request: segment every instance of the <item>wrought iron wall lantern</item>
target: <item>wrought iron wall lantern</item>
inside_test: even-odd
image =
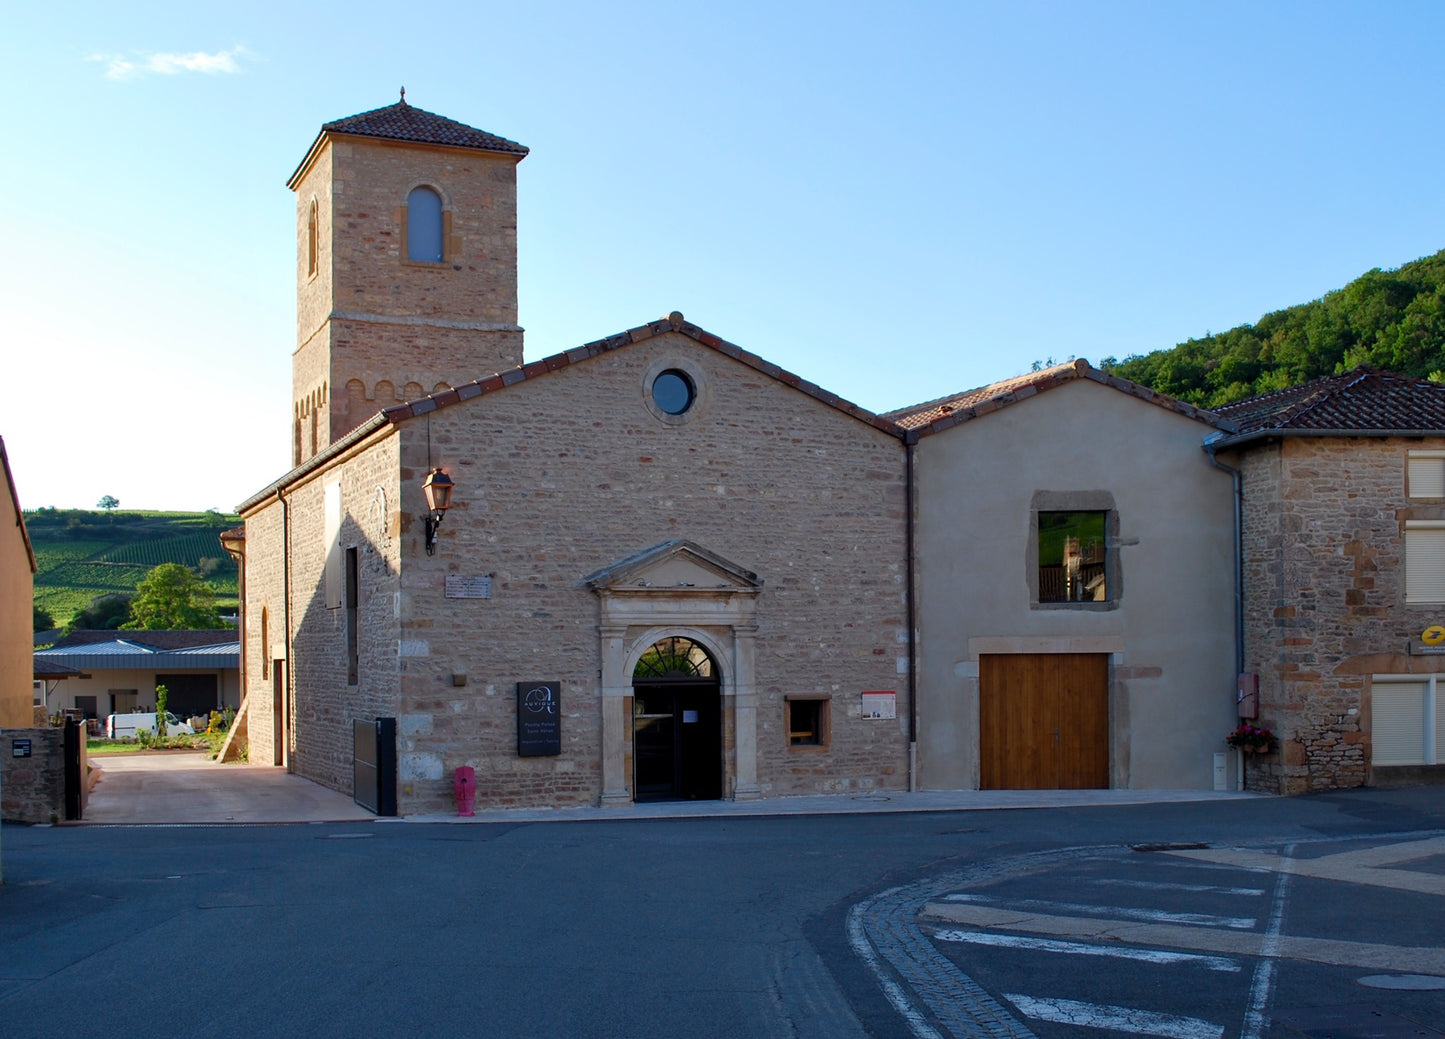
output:
[[[426,478],[423,487],[429,512],[425,518],[425,547],[428,555],[434,554],[439,528],[446,511],[450,506],[454,485],[452,479],[440,468],[433,468]]]

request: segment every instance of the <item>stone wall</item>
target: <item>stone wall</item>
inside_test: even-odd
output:
[[[352,786],[352,720],[396,716],[398,583],[401,519],[397,485],[397,435],[393,434],[286,489],[286,503],[271,501],[247,516],[247,629],[245,640],[250,763],[265,765],[284,763],[298,774],[349,794]],[[326,540],[326,485],[340,483],[340,523],[337,548],[341,564],[342,599],[334,606],[325,598]],[[348,548],[357,550],[359,646],[357,683],[349,682],[345,560]],[[285,550],[290,545],[290,636],[288,658]],[[273,660],[285,660],[286,686],[278,690],[274,682]],[[277,699],[281,701],[282,732],[275,726]]]
[[[396,713],[400,730],[402,814],[449,810],[454,769],[476,768],[479,806],[595,804],[600,792],[601,742],[599,600],[584,578],[658,543],[682,537],[757,574],[764,581],[749,642],[756,655],[758,785],[762,795],[907,788],[904,466],[901,441],[687,337],[672,332],[412,419],[399,432],[290,488],[295,771],[326,785],[350,790],[350,719]],[[346,509],[343,544],[360,544],[370,553],[363,594],[361,688],[346,687],[344,618],[322,602],[324,485],[340,478]],[[559,757],[519,758],[515,748],[515,683],[535,679],[561,680],[564,748]],[[279,506],[270,504],[248,516],[248,626],[254,629],[264,602],[279,632]],[[826,749],[788,747],[785,696],[828,696],[831,739]],[[446,466],[458,486],[434,557],[424,554],[422,481],[431,464]],[[658,366],[686,368],[698,384],[698,401],[683,419],[660,418],[647,402]],[[251,676],[252,761],[263,760],[270,701],[266,685]],[[861,718],[861,693],[896,690],[899,718],[886,722]],[[447,598],[448,577],[490,577],[490,598]],[[387,486],[388,538],[381,539],[367,503],[378,486]],[[638,630],[634,642],[662,636]]]
[[[393,399],[377,390],[383,382],[400,394],[410,384],[425,394],[514,366],[522,362],[522,330],[517,326],[516,157],[472,150],[340,137],[327,139],[297,182],[298,347],[293,359],[295,462],[303,461],[378,410],[362,406],[369,399],[387,407]],[[408,191],[423,184],[437,190],[443,198],[446,239],[445,263],[409,263],[403,248]],[[314,201],[318,211],[318,270],[309,272],[310,208]],[[349,408],[348,383],[360,385],[362,404]],[[399,399],[417,399],[415,391]]]
[[[1386,438],[1295,438],[1251,448],[1242,458],[1244,525],[1245,669],[1260,675],[1260,722],[1281,737],[1278,752],[1246,758],[1248,787],[1286,794],[1359,786],[1372,781],[1369,747],[1370,675],[1423,674],[1445,670],[1445,658],[1411,654],[1412,643],[1426,626],[1439,620],[1440,607],[1405,603],[1403,544],[1405,519],[1438,518],[1440,507],[1406,499],[1406,460],[1409,449],[1439,448],[1442,442]]]
[[[63,729],[52,727],[39,728],[6,728],[0,735],[0,820],[28,824],[57,822],[65,820],[65,797]],[[29,757],[14,757],[14,747],[17,740],[29,740],[32,752]]]
[[[447,808],[453,769],[464,764],[477,769],[479,805],[595,803],[602,750],[597,595],[582,583],[588,575],[662,542],[681,537],[757,574],[764,583],[756,603],[757,769],[762,796],[907,787],[907,742],[904,467],[902,442],[680,334],[671,332],[429,415],[432,462],[446,466],[458,486],[434,558],[422,553],[416,523],[406,537],[402,579],[403,804],[415,811]],[[515,744],[514,685],[533,678],[562,681],[564,754],[557,758],[518,758]],[[828,695],[832,742],[825,751],[788,747],[784,711],[789,694]],[[652,376],[668,367],[688,370],[698,387],[698,401],[682,419],[662,419],[647,406]],[[427,467],[427,415],[408,423],[401,467],[405,522],[423,510],[420,487]],[[886,723],[861,718],[861,691],[897,690],[899,718]],[[491,599],[446,599],[443,585],[448,575],[492,577]],[[633,643],[659,635],[629,631]]]

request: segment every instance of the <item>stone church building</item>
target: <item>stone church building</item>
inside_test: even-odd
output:
[[[526,147],[402,103],[325,124],[288,183],[297,196],[297,342],[293,360],[293,469],[240,505],[245,534],[229,544],[242,559],[243,683],[250,758],[358,795],[395,753],[394,811],[405,814],[451,811],[457,770],[474,770],[478,806],[619,805],[642,801],[998,787],[1209,787],[1219,782],[1224,735],[1237,722],[1234,481],[1201,446],[1233,425],[1076,361],[883,416],[866,411],[673,314],[618,334],[528,361],[518,320],[516,178]]]

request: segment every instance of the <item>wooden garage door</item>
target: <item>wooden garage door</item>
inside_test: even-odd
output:
[[[1012,654],[980,656],[980,784],[982,789],[1072,789],[1109,787],[1108,662],[1107,654]]]

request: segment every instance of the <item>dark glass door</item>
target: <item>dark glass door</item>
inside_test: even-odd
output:
[[[665,680],[657,682],[640,682],[634,685],[634,801],[715,800],[722,796],[722,752],[720,696],[716,680]]]

